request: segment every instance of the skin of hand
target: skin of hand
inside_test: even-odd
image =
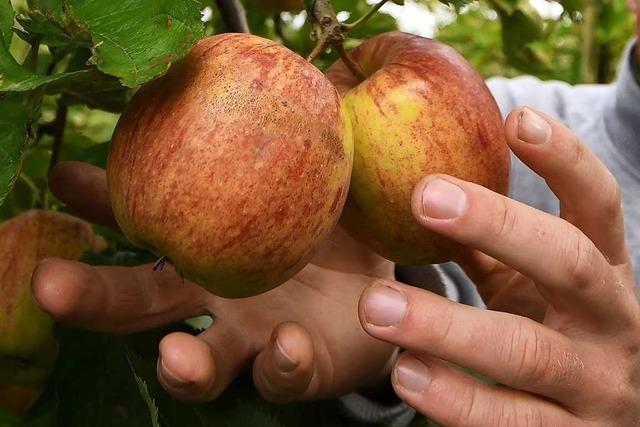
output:
[[[546,181],[561,203],[561,217],[547,214],[476,185],[448,176],[428,176],[416,186],[412,202],[413,215],[424,227],[455,239],[470,248],[461,265],[480,287],[495,291],[501,282],[508,285],[493,294],[498,306],[512,313],[532,311],[518,304],[537,303],[538,322],[520,315],[463,306],[427,292],[382,279],[364,292],[358,308],[363,327],[373,336],[407,349],[398,359],[392,373],[393,388],[403,400],[429,418],[442,425],[487,426],[632,426],[640,421],[640,310],[633,271],[625,239],[619,186],[611,173],[567,128],[546,115],[527,108],[519,108],[507,118],[507,139],[513,152]],[[505,386],[488,385],[455,368],[453,364],[487,375]],[[535,289],[533,297],[526,292]]]
[[[164,388],[177,399],[192,401],[209,401],[220,395],[238,374],[252,369],[255,386],[266,399],[275,402],[315,399],[342,395],[355,390],[366,390],[386,381],[398,352],[396,347],[366,335],[359,322],[357,312],[358,298],[374,277],[393,279],[394,265],[354,242],[339,227],[307,267],[287,283],[267,293],[250,298],[233,300],[216,297],[192,283],[183,281],[168,265],[161,271],[153,271],[152,265],[133,267],[100,267],[55,259],[46,260],[38,266],[31,281],[35,299],[56,321],[85,329],[120,334],[130,333],[205,314],[215,315],[215,324],[197,336],[181,333],[169,334],[160,343],[157,376]],[[90,221],[118,228],[110,208],[104,170],[82,163],[66,162],[56,166],[50,177],[51,190],[78,214]]]

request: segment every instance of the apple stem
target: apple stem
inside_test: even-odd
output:
[[[351,58],[344,48],[344,44],[341,44],[335,47],[340,56],[342,60],[353,75],[361,82],[366,81],[366,76],[355,62]]]
[[[387,0],[381,0],[375,5],[364,15],[352,23],[341,24],[345,31],[352,31],[359,26],[363,24],[376,14],[383,5],[389,1]]]
[[[159,258],[154,265],[153,270],[154,271],[163,271],[165,263],[170,262],[169,258],[167,256],[163,256]]]

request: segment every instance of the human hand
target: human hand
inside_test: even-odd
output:
[[[518,109],[507,119],[507,139],[514,153],[545,179],[561,203],[561,219],[537,210],[470,183],[446,176],[429,176],[417,185],[412,203],[415,218],[426,228],[454,239],[472,249],[466,256],[466,270],[476,277],[495,283],[502,281],[513,284],[512,289],[535,287],[544,314],[540,323],[521,316],[459,305],[427,292],[384,280],[367,289],[361,298],[359,312],[363,327],[373,336],[407,349],[393,369],[392,379],[397,395],[424,415],[443,425],[485,426],[490,425],[533,425],[566,426],[637,425],[640,415],[640,311],[631,263],[624,236],[619,186],[610,172],[569,130],[552,119],[528,109]],[[456,369],[449,363],[464,366],[495,379],[506,387],[488,385]]]
[[[357,301],[364,288],[371,283],[370,276],[393,278],[393,265],[362,247],[338,229],[307,267],[289,282],[265,294],[250,298],[233,300],[219,298],[190,282],[184,282],[168,265],[161,271],[154,271],[151,265],[130,268],[120,267],[94,267],[77,262],[49,260],[40,265],[34,274],[32,285],[35,298],[56,321],[82,328],[112,333],[130,333],[209,313],[215,316],[215,324],[198,336],[181,333],[170,334],[161,341],[157,372],[160,382],[171,395],[182,400],[205,401],[216,399],[239,373],[252,368],[255,387],[268,400],[279,402],[337,396],[375,384],[388,377],[397,347],[371,338],[363,331],[357,318]],[[110,206],[104,170],[80,163],[65,163],[58,166],[51,175],[50,184],[54,193],[85,219],[117,228]]]

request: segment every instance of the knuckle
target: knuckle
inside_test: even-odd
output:
[[[500,418],[490,425],[494,425],[500,427],[541,427],[545,425],[542,414],[538,411],[530,407],[524,408],[518,408],[515,402],[511,400],[510,404],[505,404],[498,413],[500,414]]]
[[[448,345],[450,338],[452,335],[455,323],[453,315],[449,309],[443,312],[441,317],[439,317],[438,322],[429,322],[428,330],[424,330],[427,337],[427,346],[434,348],[442,348]]]
[[[564,258],[566,261],[564,266],[566,282],[571,288],[571,290],[578,289],[583,290],[589,287],[592,283],[594,279],[595,270],[596,250],[592,242],[580,232],[576,230],[573,235],[573,237],[568,239],[568,254]]]
[[[604,218],[608,218],[616,216],[622,210],[622,191],[620,186],[616,179],[610,171],[606,170],[607,176],[607,182],[604,186],[603,194],[605,194],[606,198],[601,208],[604,212],[602,214]]]
[[[489,415],[489,411],[478,408],[478,402],[477,387],[469,381],[469,384],[458,400],[460,406],[457,411],[454,412],[454,418],[452,421],[451,425],[468,425],[470,420],[477,420],[474,424],[480,425],[484,424]]]
[[[510,235],[516,228],[518,223],[518,219],[516,213],[510,208],[508,203],[505,198],[500,198],[501,202],[500,204],[500,208],[502,215],[495,215],[496,221],[493,227],[495,237],[500,240]]]
[[[518,322],[518,326],[514,329],[508,341],[508,345],[506,361],[509,365],[514,367],[514,371],[516,376],[515,381],[519,384],[529,384],[532,382],[540,383],[544,381],[549,372],[551,361],[552,349],[550,345],[540,334],[537,328],[532,328],[529,322],[523,318]]]
[[[570,140],[571,153],[569,157],[570,164],[575,165],[579,165],[585,161],[587,152],[586,147],[572,132]]]

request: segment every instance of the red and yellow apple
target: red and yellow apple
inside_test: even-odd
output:
[[[286,281],[302,268],[337,224],[348,191],[353,153],[350,125],[337,91],[321,72],[297,54],[269,40],[247,34],[224,34],[201,40],[184,59],[172,67],[167,74],[141,88],[119,121],[110,149],[107,172],[109,190],[115,216],[124,234],[134,243],[150,250],[158,256],[166,256],[184,276],[218,295],[226,297],[246,297],[264,292]]]
[[[18,414],[24,413],[38,397],[57,357],[57,344],[53,334],[51,318],[39,308],[32,296],[30,283],[32,274],[37,264],[45,258],[54,257],[72,260],[79,259],[86,250],[98,251],[104,247],[104,241],[94,234],[89,224],[77,218],[57,212],[34,210],[20,214],[0,225],[0,406]]]
[[[350,192],[341,222],[352,235],[386,258],[401,264],[423,264],[447,261],[460,249],[457,244],[425,229],[416,222],[411,213],[411,197],[415,186],[424,176],[432,174],[447,174],[476,183],[503,194],[508,191],[510,160],[500,110],[484,82],[464,58],[453,49],[436,41],[400,32],[391,32],[371,38],[352,51],[350,56],[367,78],[362,82],[358,81],[341,60],[325,73],[342,95],[352,123],[355,152]]]

